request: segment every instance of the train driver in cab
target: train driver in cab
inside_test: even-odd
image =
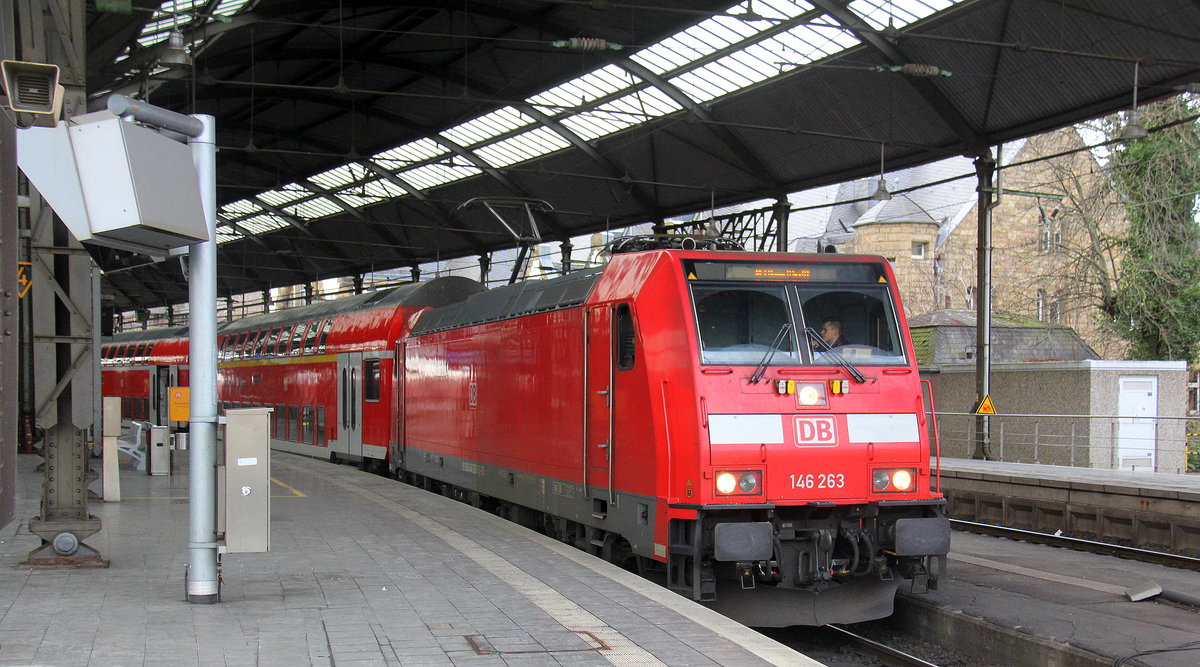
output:
[[[820,334],[822,338],[830,347],[834,348],[843,346],[848,343],[842,335],[842,321],[830,318],[824,320],[820,330]]]

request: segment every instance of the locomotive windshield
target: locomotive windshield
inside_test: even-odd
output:
[[[765,275],[751,263],[722,263],[719,272],[711,262],[702,267],[698,263],[685,267],[691,289],[700,346],[701,363],[724,365],[756,365],[769,357],[771,365],[832,365],[847,361],[855,365],[901,365],[906,363],[889,285],[878,283],[883,268],[872,264],[807,265],[798,263],[786,268],[771,265]],[[809,337],[820,337],[824,344]]]

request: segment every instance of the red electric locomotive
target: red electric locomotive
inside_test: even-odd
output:
[[[254,317],[226,325],[220,330],[219,395],[224,407],[276,406],[273,446],[305,454],[382,463],[400,478],[481,506],[640,572],[664,577],[666,585],[754,626],[856,622],[888,615],[901,578],[916,588],[934,587],[949,546],[949,527],[930,464],[931,449],[924,400],[892,271],[884,258],[842,255],[755,254],[726,251],[723,241],[675,238],[667,242],[690,249],[645,250],[661,241],[629,238],[604,267],[487,290],[472,281],[456,277]],[[105,350],[106,364],[143,353],[123,338],[153,338],[144,332],[115,338]],[[167,359],[141,358],[133,369],[151,378],[156,364]],[[118,386],[106,367],[105,390]]]
[[[949,527],[930,467],[931,449],[921,387],[891,269],[882,257],[659,250],[617,254],[602,268],[494,289],[422,315],[403,345],[403,399],[393,468],[418,483],[434,484],[619,563],[664,571],[667,585],[755,626],[858,622],[888,615],[901,576],[932,588],[949,547]],[[842,336],[826,342],[817,329],[839,325]]]

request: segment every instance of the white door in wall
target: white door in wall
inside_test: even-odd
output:
[[[1157,413],[1157,377],[1135,376],[1121,376],[1119,380],[1117,446],[1118,468],[1126,470],[1136,470],[1153,471],[1155,464]]]

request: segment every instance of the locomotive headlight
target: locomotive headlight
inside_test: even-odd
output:
[[[890,476],[886,470],[875,470],[872,476],[872,485],[875,491],[883,491],[887,489],[890,482]]]
[[[915,469],[902,468],[900,469],[877,469],[872,472],[872,489],[877,492],[890,492],[894,493],[913,492],[916,487],[916,473]]]
[[[717,473],[715,477],[715,488],[718,495],[752,495],[761,493],[761,471],[723,471]]]
[[[825,385],[822,383],[796,383],[796,392],[798,404],[802,406],[822,406],[826,405],[826,398]]]

